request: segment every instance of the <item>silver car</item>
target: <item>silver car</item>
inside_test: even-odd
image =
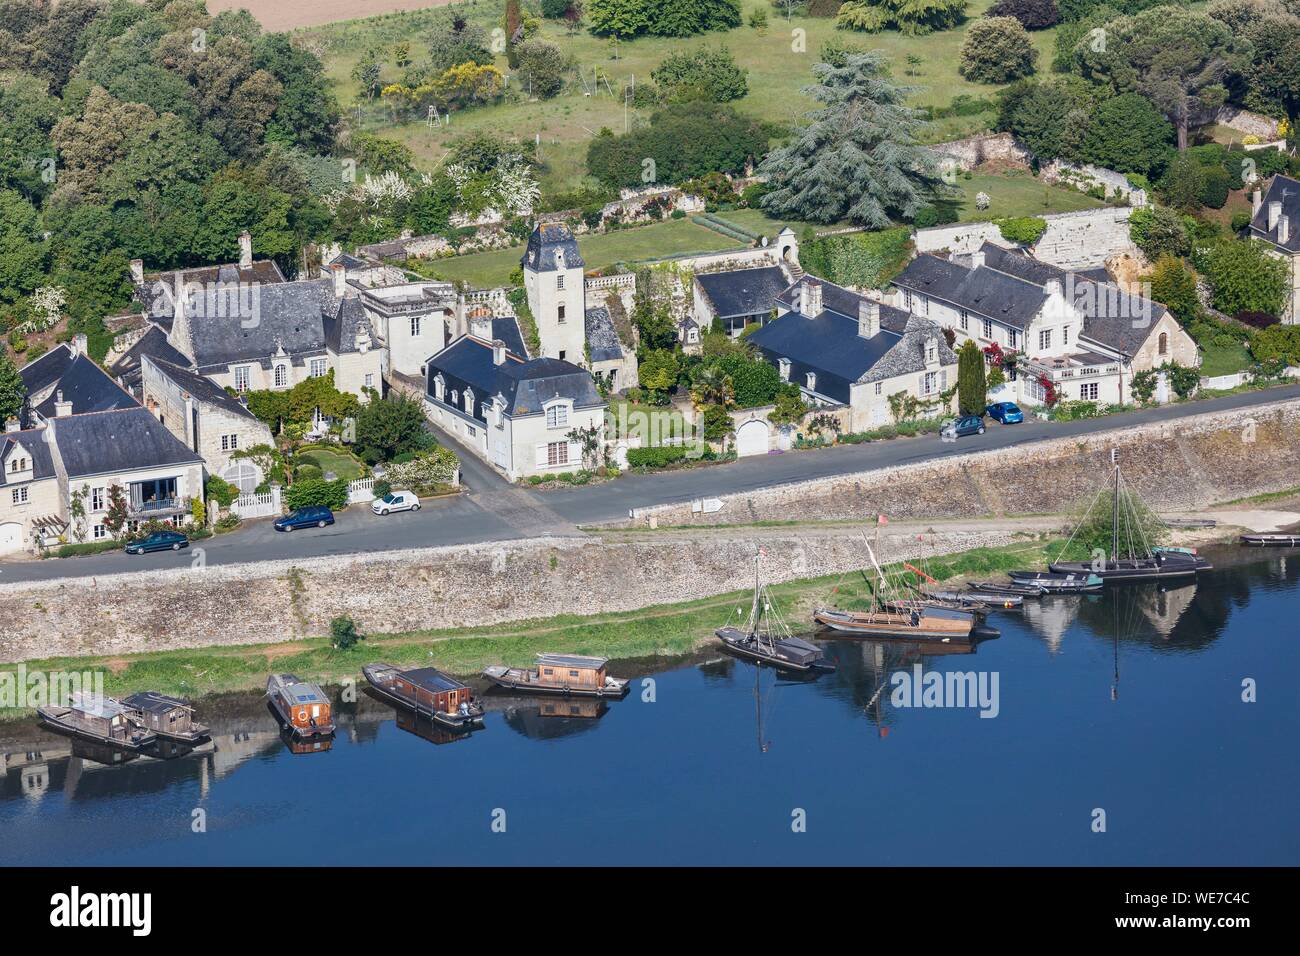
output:
[[[395,491],[373,501],[372,512],[377,515],[387,515],[393,512],[406,511],[419,511],[420,505],[418,497],[412,491]]]

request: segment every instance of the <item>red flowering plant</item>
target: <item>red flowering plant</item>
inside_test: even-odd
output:
[[[1050,408],[1058,402],[1060,396],[1056,386],[1052,380],[1045,374],[1039,374],[1038,381],[1044,392],[1044,404]]]

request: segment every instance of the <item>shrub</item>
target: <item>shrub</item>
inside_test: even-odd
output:
[[[207,497],[217,502],[223,509],[227,509],[239,495],[239,489],[233,485],[216,475],[210,475],[205,485],[205,490]]]
[[[747,72],[737,65],[730,51],[724,45],[715,49],[705,46],[693,50],[669,54],[651,74],[653,81],[663,93],[664,98],[672,103],[693,100],[704,100],[721,103],[743,97],[748,93]]]
[[[1195,251],[1194,263],[1210,285],[1214,308],[1229,315],[1245,312],[1265,312],[1280,316],[1288,291],[1288,264],[1268,255],[1262,244],[1251,241],[1224,240]]]
[[[353,619],[348,615],[334,617],[330,622],[331,645],[337,649],[346,650],[365,640],[365,636],[359,632]]]
[[[876,32],[888,28],[894,28],[907,35],[922,35],[954,27],[962,21],[967,0],[848,0],[840,5],[835,15],[837,28],[868,32]]]
[[[767,152],[768,135],[756,120],[738,113],[730,106],[701,102],[670,104],[652,115],[649,126],[616,136],[606,127],[589,143],[587,154],[587,167],[592,176],[611,187],[642,187],[647,160],[653,161],[655,181],[674,184],[713,173],[740,173],[750,161]]]
[[[1203,170],[1203,175],[1201,187],[1201,203],[1208,208],[1220,209],[1226,204],[1230,185],[1228,172],[1221,166],[1206,166]]]
[[[437,484],[451,484],[459,467],[459,459],[450,449],[438,447],[418,455],[409,461],[391,464],[386,473],[386,480],[391,484],[403,485],[412,488]]]
[[[963,76],[975,82],[990,83],[1005,83],[1028,75],[1034,71],[1037,55],[1024,27],[1015,18],[999,16],[987,18],[974,23],[968,31],[959,53],[959,70]]]
[[[1163,254],[1182,257],[1190,252],[1190,239],[1184,219],[1174,210],[1164,207],[1149,207],[1133,210],[1130,219],[1130,237],[1149,259],[1154,260]]]
[[[664,447],[634,448],[628,450],[628,466],[636,468],[659,468],[682,461],[687,457],[688,449],[684,446],[662,446]]]
[[[1004,238],[1009,241],[1025,245],[1032,245],[1039,240],[1047,228],[1047,224],[1044,219],[1036,217],[997,218],[993,221],[998,227]]]
[[[987,12],[990,17],[1010,17],[1019,21],[1026,30],[1038,30],[1050,27],[1059,22],[1060,17],[1057,6],[1056,0],[1000,0]]]
[[[374,482],[372,490],[375,498],[382,498],[387,495],[393,490],[390,482],[384,479],[379,479]]]
[[[538,39],[530,39],[514,47],[518,63],[517,71],[519,83],[525,91],[541,99],[553,97],[563,89],[565,77],[571,66],[570,60],[556,44]]]
[[[333,510],[340,510],[348,504],[348,481],[344,479],[329,481],[317,478],[297,481],[285,491],[285,503],[291,511],[306,507],[326,506]]]
[[[691,36],[708,31],[735,27],[741,25],[741,10],[739,0],[586,0],[584,7],[589,27],[593,34],[624,39],[644,34],[673,37]]]
[[[946,202],[937,202],[920,208],[914,218],[914,225],[918,228],[926,228],[954,223],[959,220],[959,211],[954,204]]]
[[[319,479],[323,477],[323,473],[320,467],[311,463],[305,463],[297,466],[294,473],[296,481]]]

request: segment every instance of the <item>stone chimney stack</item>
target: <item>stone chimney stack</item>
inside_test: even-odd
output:
[[[1263,194],[1261,189],[1255,189],[1251,194],[1251,198],[1252,218],[1258,214],[1263,204]]]
[[[504,341],[498,339],[492,341],[493,359],[493,364],[499,366],[505,363],[506,359],[506,346]]]
[[[820,281],[813,279],[807,279],[801,287],[801,296],[800,313],[807,318],[816,318],[823,310],[822,287]]]
[[[1279,201],[1271,201],[1268,206],[1267,230],[1272,231],[1277,227],[1280,216],[1281,218],[1282,203]]]
[[[859,301],[858,330],[858,335],[866,340],[874,337],[880,332],[880,302],[864,299]]]
[[[468,317],[468,333],[477,338],[487,341],[493,341],[492,328],[492,312],[481,306],[471,308]]]
[[[56,398],[54,406],[55,410],[55,417],[60,418],[72,415],[73,403],[70,401],[64,401],[63,392],[61,389],[56,391]]]
[[[1289,216],[1284,215],[1279,217],[1277,228],[1277,240],[1279,244],[1286,244],[1289,240]]]
[[[246,229],[239,235],[239,245],[240,249],[239,266],[242,270],[252,267],[252,250],[251,235]]]
[[[344,264],[335,262],[330,267],[333,283],[333,293],[336,298],[344,298],[347,288],[346,281],[346,270]]]
[[[985,266],[985,255],[983,251],[979,250],[970,254],[971,269],[974,270]]]
[[[88,355],[88,336],[84,333],[77,333],[71,340],[70,346],[74,355],[83,356]]]
[[[130,273],[133,284],[138,285],[143,285],[144,281],[144,267],[143,260],[138,258],[130,260]]]

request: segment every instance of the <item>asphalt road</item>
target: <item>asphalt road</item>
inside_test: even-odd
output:
[[[197,542],[192,550],[129,557],[120,552],[66,559],[13,560],[0,563],[0,583],[112,574],[126,571],[192,566],[199,548],[207,565],[239,563],[451,545],[575,531],[575,527],[624,518],[630,509],[753,490],[782,484],[943,458],[975,451],[1009,447],[1231,409],[1243,409],[1243,420],[1252,406],[1300,397],[1300,384],[1141,411],[1107,418],[1061,423],[1031,421],[1010,427],[992,424],[984,436],[970,436],[949,444],[933,436],[748,458],[729,464],[654,474],[629,475],[601,484],[541,491],[512,486],[479,459],[463,454],[463,481],[469,493],[456,497],[425,502],[419,512],[378,517],[365,506],[354,506],[338,515],[334,526],[277,534],[268,518],[248,522],[239,531]]]

